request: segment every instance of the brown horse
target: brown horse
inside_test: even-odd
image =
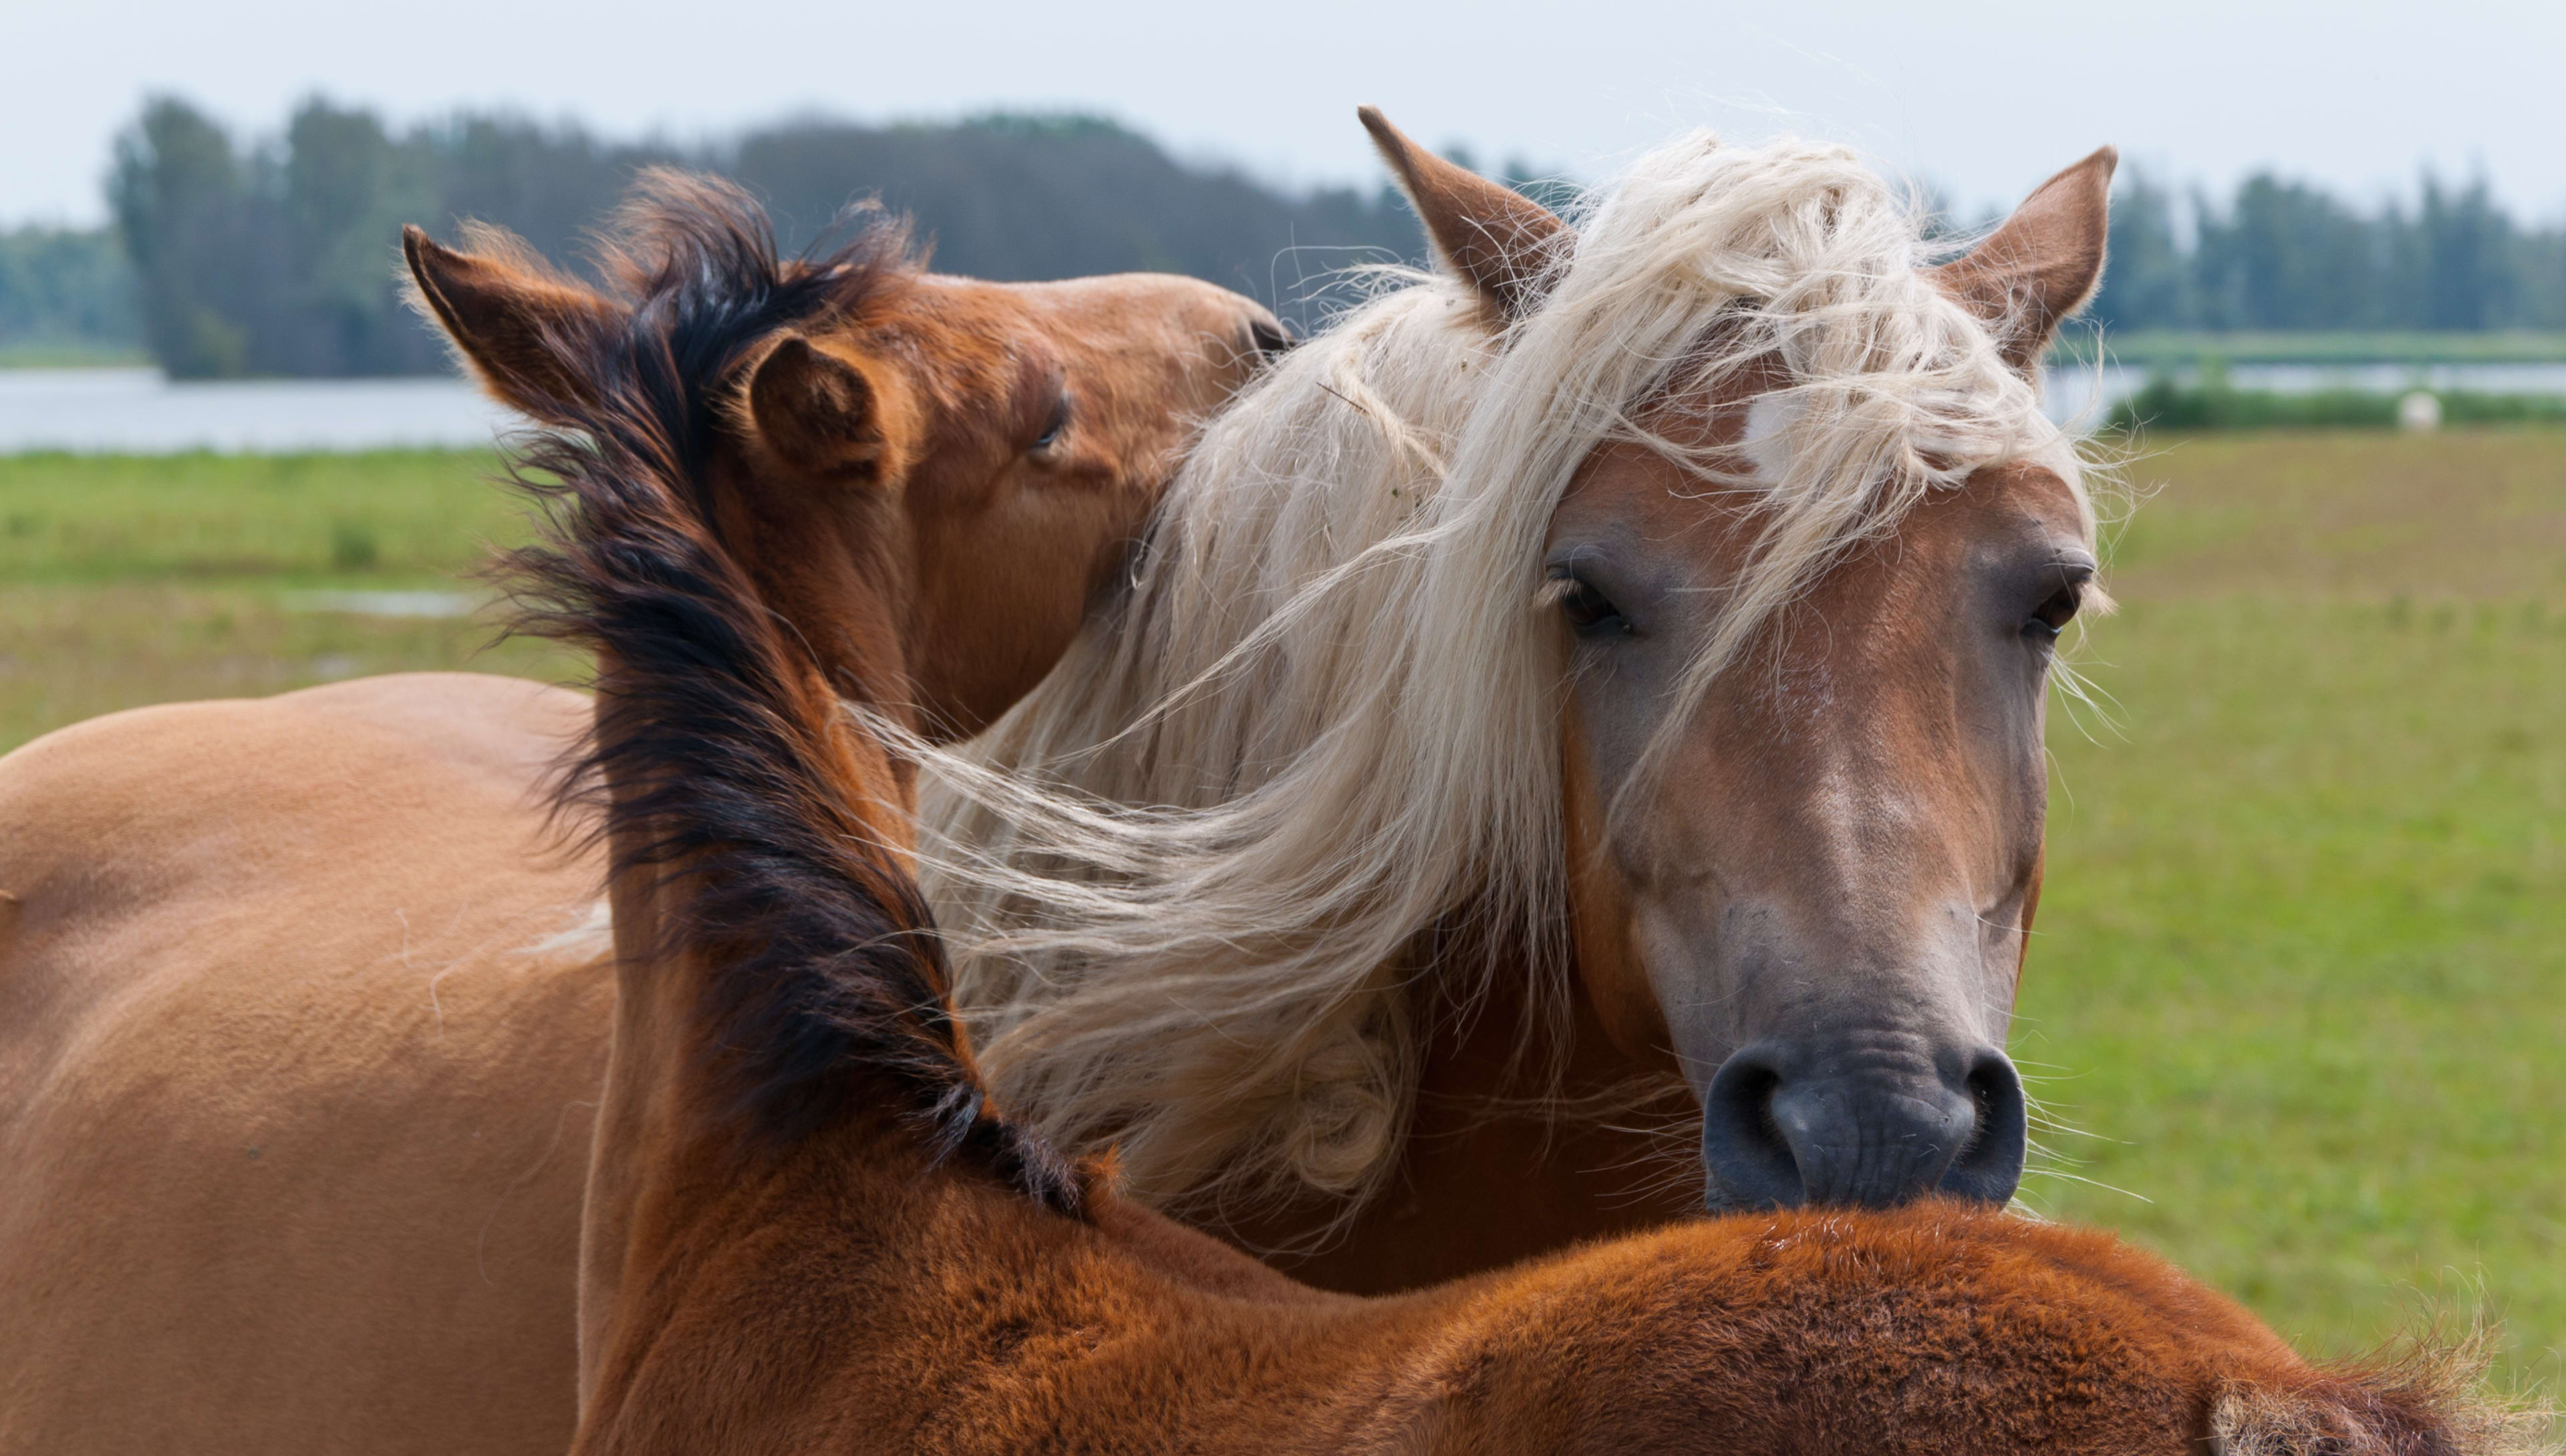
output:
[[[2495,1452],[2520,1430],[2449,1378],[2307,1366],[2265,1328],[2161,1262],[2101,1238],[1933,1200],[1897,1212],[1750,1214],[1683,1225],[1417,1294],[1370,1301],[1309,1290],[1118,1196],[1107,1162],[1070,1162],[1002,1112],[976,1072],[910,866],[909,776],[841,698],[894,727],[912,722],[905,588],[889,575],[860,596],[862,631],[812,632],[803,612],[847,609],[846,582],[816,592],[786,542],[721,527],[734,502],[768,494],[758,409],[732,411],[733,434],[696,436],[686,398],[812,398],[815,360],[787,318],[741,319],[679,282],[667,309],[642,309],[624,337],[587,341],[561,366],[598,379],[584,428],[534,455],[566,502],[554,540],[518,559],[545,627],[592,647],[601,665],[589,770],[606,811],[619,990],[608,1096],[590,1189],[595,1247],[583,1293],[607,1312],[576,1453],[1007,1452],[1692,1452],[2431,1453]],[[718,347],[668,349],[696,312],[718,319]],[[888,525],[898,486],[850,480]],[[817,316],[849,305],[826,291],[807,304]],[[844,419],[860,428],[868,405],[850,391]],[[716,252],[693,275],[732,271]]]
[[[584,695],[493,676],[432,674],[349,683],[258,701],[146,708],[66,729],[0,760],[0,1451],[561,1451],[574,1423],[579,1218],[615,990],[592,935],[575,935],[602,884],[603,862],[546,839],[539,786],[591,713]],[[919,273],[885,227],[816,266],[775,260],[748,203],[720,190],[662,178],[628,219],[603,292],[557,277],[490,235],[475,255],[408,240],[420,294],[491,389],[542,420],[586,419],[593,379],[558,371],[552,351],[669,307],[666,270],[720,256],[736,271],[706,282],[742,320],[798,320],[754,398],[694,398],[688,428],[727,435],[742,410],[761,440],[760,490],[723,496],[723,531],[792,566],[805,633],[900,636],[899,695],[923,731],[964,732],[1000,711],[1054,659],[1155,500],[1194,416],[1213,407],[1279,337],[1265,311],[1218,288],[1161,276],[1003,287]],[[680,355],[725,343],[692,316],[656,337]],[[883,581],[900,582],[898,621],[878,620]]]
[[[67,1282],[68,1311],[36,1354],[6,1353],[11,1362],[48,1361],[29,1398],[135,1383],[148,1370],[172,1403],[118,1406],[141,1430],[175,1410],[233,1409],[289,1425],[370,1433],[374,1419],[431,1445],[459,1430],[547,1428],[522,1412],[564,1421],[572,1324],[565,1279],[611,1002],[603,972],[573,950],[518,954],[572,917],[588,866],[532,859],[520,801],[578,700],[465,677],[353,686],[270,704],[129,714],[50,741],[11,761],[13,847],[0,847],[0,874],[12,885],[81,883],[101,859],[163,897],[91,902],[58,891],[10,956],[8,987],[75,985],[62,1021],[17,1021],[9,1056],[80,1077],[165,1065],[174,1075],[141,1092],[120,1092],[88,1146],[99,1165],[68,1179],[62,1198],[17,1203],[0,1266],[27,1287],[66,1268],[100,1270]],[[1355,1108],[1357,1128],[1388,1125],[1397,1157],[1391,1195],[1366,1204],[1358,1232],[1309,1269],[1326,1282],[1366,1289],[1413,1285],[1683,1211],[1698,1194],[1653,1179],[1657,1144],[1609,1125],[1490,1115],[1504,1101],[1593,1102],[1673,1062],[1654,1024],[1662,978],[1679,1008],[1681,945],[1662,933],[1653,969],[1610,930],[1620,862],[1582,849],[1573,886],[1583,952],[1561,1027],[1537,995],[1539,965],[1478,933],[1442,935],[1444,898],[1412,926],[1392,926],[1403,954],[1455,973],[1420,980],[1414,1007],[1374,996],[1356,1003],[1358,1030],[1427,1030],[1388,1058],[1414,1057],[1416,1089]],[[1772,795],[1806,770],[1789,767],[1830,741],[1851,761],[1834,767],[1852,785],[1898,809],[1903,786],[1920,808],[1962,827],[1999,800],[1975,799],[1963,760],[1993,750],[2003,762],[2022,747],[1977,723],[1937,721],[1933,689],[1989,665],[1927,629],[1985,571],[1951,569],[2027,520],[2070,534],[2081,509],[2071,484],[2040,472],[1994,470],[1900,519],[1895,553],[1853,554],[1797,605],[1799,641],[1833,610],[1856,625],[1892,601],[1923,605],[1826,666],[1844,684],[1893,689],[1810,698],[1809,722],[1833,725],[1832,735],[1781,736],[1765,783],[1705,781],[1734,795]],[[1449,337],[1424,340],[1457,372],[1483,364],[1557,281],[1541,270],[1561,261],[1562,224],[1466,174],[1437,166],[1383,132],[1455,276],[1408,291],[1414,313],[1446,312]],[[2089,285],[2099,260],[2100,186],[2096,163],[2070,171],[1971,258],[1934,279],[1973,301],[2005,295],[2018,358]],[[1693,549],[1730,518],[1641,439],[1595,450],[1578,492],[1609,507],[1604,526],[1655,510],[1665,529],[1629,533],[1642,547]],[[1332,512],[1355,544],[1379,540],[1418,492],[1314,490],[1308,460],[1281,450],[1303,515]],[[280,1389],[254,1343],[207,1346],[207,1331],[304,1331],[302,1350],[355,1371],[342,1396],[315,1386]],[[1378,424],[1406,402],[1373,392],[1381,377],[1335,366],[1348,342],[1361,343],[1374,319],[1323,336],[1307,358],[1331,362],[1315,392],[1326,407]],[[250,961],[212,971],[232,941],[197,941],[203,958],[122,999],[181,933],[159,904],[261,931]],[[1603,825],[1592,772],[1533,794],[1548,803],[1519,838],[1535,847],[1566,825],[1580,844],[1599,843]],[[1953,966],[1869,965],[1880,1012],[1944,1015]],[[1251,717],[1335,690],[1232,673],[1205,686],[1199,701]],[[1265,505],[1241,492],[1197,493],[1190,518],[1155,530],[1162,548],[1203,537],[1222,512],[1245,541]],[[1973,852],[2037,854],[2036,797],[1982,821]],[[1342,1202],[1283,1209],[1245,1228],[1267,1246],[1339,1225]],[[1197,359],[1181,326],[1170,340],[1146,311],[1163,306],[1148,289],[1123,294],[1142,348]],[[149,1054],[122,1062],[56,1051],[123,1017]],[[1184,378],[1102,422],[1173,439],[1152,404],[1204,396]],[[1517,1058],[1524,1031],[1562,1031],[1563,1090]],[[1220,1112],[1230,1087],[1220,1065],[1200,1081],[1165,1088],[1169,1106]],[[1582,670],[1571,721],[1610,720],[1609,679]],[[1035,451],[1019,459],[974,440],[1008,486],[1047,479]],[[247,893],[222,857],[245,827],[258,848],[256,893]],[[40,1166],[68,1123],[44,1121],[69,1099],[32,1106],[39,1133],[20,1143]],[[131,1156],[126,1127],[169,1128],[167,1166]],[[1082,648],[1082,672],[1096,668],[1093,644],[1145,636],[1124,607]],[[121,1292],[188,1312],[138,1333]],[[1420,865],[1469,858],[1470,824],[1413,857]],[[1105,745],[1110,765],[1127,740],[1118,716],[1060,742]],[[212,1056],[196,1028],[292,1028],[282,1039],[244,1035]],[[1912,765],[1882,761],[1877,742],[1905,735],[1937,748]],[[1866,867],[1892,890],[1901,855],[1823,861],[1830,873]],[[1416,605],[1369,598],[1376,615],[1341,624],[1342,641]],[[59,967],[106,944],[111,966],[80,983]],[[2000,1020],[2018,933],[1996,936]],[[1672,635],[1696,587],[1662,582]],[[1346,1023],[1342,1009],[1292,1020],[1322,1041]],[[1215,592],[1258,606],[1259,584],[1214,579]],[[1162,1168],[1141,1166],[1159,1199],[1187,1191]],[[2037,742],[2037,695],[2005,710]],[[245,1166],[225,1170],[201,1150],[237,1142]],[[1590,604],[1561,588],[1543,609],[1583,614]],[[1608,662],[1609,636],[1574,635],[1578,650]],[[1782,853],[1811,834],[1772,836],[1764,853]],[[1668,1100],[1678,1118],[1694,1103],[1679,1081]],[[446,306],[459,333],[486,313]],[[280,1425],[254,1425],[244,1443],[272,1442]],[[1117,323],[1089,314],[1076,325],[1103,336]],[[1736,410],[1711,411],[1716,430],[1737,430]],[[1079,295],[1098,307],[1118,296],[1104,285]],[[1715,933],[1701,953],[1714,966],[1727,951]],[[1347,1059],[1311,1058],[1302,1070],[1327,1073]],[[1859,932],[1849,900],[1832,929]],[[451,1398],[461,1388],[491,1392],[481,1405]],[[537,357],[485,342],[492,359]],[[129,763],[107,795],[102,769]],[[1732,674],[1713,701],[1752,680]]]
[[[2060,633],[2093,591],[2095,520],[2072,448],[2041,415],[2030,372],[2058,325],[2095,287],[2107,236],[2108,148],[2057,175],[1967,255],[1927,270],[1915,212],[1841,148],[1680,138],[1590,199],[1578,225],[1428,154],[1367,114],[1445,266],[1342,318],[1262,377],[1205,430],[1155,523],[1141,567],[1052,674],[929,788],[929,886],[991,1079],[1014,1107],[1068,1147],[1116,1147],[1139,1196],[1230,1231],[1317,1282],[1361,1293],[1462,1274],[1701,1207],[1898,1203],[1929,1191],[2002,1203],[2026,1155],[2026,1099],[2002,1048],[2040,884],[2045,813],[2044,706]]]

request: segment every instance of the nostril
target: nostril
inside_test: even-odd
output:
[[[1751,1067],[1742,1070],[1732,1094],[1740,1120],[1753,1123],[1748,1134],[1762,1145],[1787,1150],[1788,1140],[1774,1115],[1774,1095],[1780,1085],[1779,1075],[1768,1068]]]
[[[1982,1132],[1989,1118],[1996,1110],[2004,1094],[2000,1084],[2004,1074],[2002,1068],[1982,1062],[1969,1072],[1966,1084],[1979,1128]]]
[[[1278,320],[1270,321],[1261,319],[1250,322],[1250,351],[1265,362],[1271,362],[1296,346],[1298,342],[1287,325]]]
[[[2003,1053],[1988,1049],[1974,1059],[1965,1084],[1972,1107],[1973,1123],[1968,1140],[1938,1184],[1942,1192],[1993,1203],[2009,1202],[2019,1184],[2027,1146],[2027,1105],[2018,1073]]]
[[[1719,1207],[1763,1208],[1796,1206],[1806,1200],[1805,1185],[1788,1137],[1777,1122],[1773,1101],[1782,1082],[1778,1069],[1754,1048],[1732,1055],[1715,1075],[1704,1096],[1703,1157],[1712,1182],[1710,1200]]]

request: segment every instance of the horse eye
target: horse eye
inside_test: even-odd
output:
[[[2076,614],[2081,602],[2082,584],[2072,584],[2058,590],[2043,602],[2023,623],[2022,631],[2025,636],[2044,642],[2054,642]]]
[[[1562,613],[1573,629],[1581,635],[1601,635],[1610,632],[1629,633],[1631,624],[1605,595],[1581,578],[1562,578],[1562,587],[1557,599]]]
[[[1035,452],[1049,449],[1059,440],[1067,428],[1070,421],[1070,401],[1064,394],[1056,405],[1052,417],[1041,434],[1027,447]]]

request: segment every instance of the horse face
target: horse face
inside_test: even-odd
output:
[[[838,676],[860,673],[857,663],[896,664],[904,681],[838,684],[913,710],[919,728],[936,737],[968,735],[1004,710],[1056,661],[1162,491],[1193,421],[1222,401],[1285,337],[1272,315],[1249,300],[1195,280],[1151,274],[1011,286],[916,274],[898,259],[848,314],[780,332],[748,352],[708,476],[715,482],[708,512],[730,549],[794,616]],[[628,325],[635,283],[608,294],[552,271],[512,237],[481,228],[467,253],[444,249],[413,228],[404,235],[416,295],[495,397],[543,421],[579,428],[588,385],[576,364],[599,340]],[[681,206],[713,184],[670,177],[652,182]]]
[[[1759,628],[1759,639],[1695,702],[1677,690],[1758,537],[1757,492],[1716,488],[1640,445],[1608,444],[1586,460],[1553,517],[1544,556],[1570,663],[1563,755],[1572,925],[1585,992],[1626,1054],[1671,1057],[1702,1101],[1708,1200],[1714,1205],[1897,1204],[1932,1190],[2001,1203],[2018,1185],[2027,1133],[2020,1080],[2001,1050],[2039,882],[2045,804],[2043,696],[2055,640],[2095,569],[2078,500],[2060,475],[2029,463],[1987,469],[1916,506],[1887,538],[1852,552]],[[2039,187],[2004,225],[1934,279],[1981,318],[2005,362],[2027,371],[2100,279],[2114,152],[2104,148]],[[1370,114],[1365,120],[1416,205],[1443,265],[1474,284],[1495,321],[1540,309],[1543,281],[1574,246],[1565,225],[1498,186],[1429,156]],[[1736,377],[1733,397],[1663,399],[1646,422],[1662,437],[1728,457],[1723,474],[1759,474],[1753,400],[1781,381]]]
[[[1558,581],[1571,669],[1564,751],[1573,917],[1583,981],[1610,1034],[1634,1055],[1669,1048],[1705,1109],[1704,1153],[1714,1204],[1895,1203],[1930,1189],[2001,1202],[2015,1189],[2024,1151],[2024,1096],[2002,1047],[2039,882],[2045,809],[2044,694],[2055,639],[2094,569],[2076,498],[2055,472],[2027,463],[1985,470],[1915,508],[1895,536],[1856,550],[1766,624],[1746,654],[1678,721],[1676,683],[1712,628],[1725,586],[1744,565],[1758,524],[1751,503],[1710,495],[1652,451],[1613,446],[1592,459],[1554,516],[1545,561]]]
[[[887,625],[899,638],[922,728],[935,737],[967,736],[1001,713],[1058,661],[1095,596],[1111,579],[1162,490],[1194,422],[1221,402],[1285,337],[1271,314],[1245,298],[1187,278],[1130,275],[1057,283],[1004,285],[925,277],[889,309],[810,342],[865,384],[831,391],[786,378],[769,390],[764,366],[748,386],[755,431],[788,468],[760,473],[742,491],[767,501],[779,565],[834,540],[854,556],[887,552],[905,589],[906,620]],[[856,415],[882,436],[867,447],[879,467],[847,489],[844,463],[790,447],[796,433],[844,436]]]

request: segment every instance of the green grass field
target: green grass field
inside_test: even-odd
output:
[[[346,676],[454,665],[565,678],[577,667],[549,645],[515,640],[490,647],[497,625],[487,612],[463,618],[377,615],[315,608],[334,592],[486,592],[458,579],[522,533],[520,509],[490,482],[496,458],[473,453],[389,452],[347,456],[0,457],[0,749],[99,713],[168,699],[270,693]]]
[[[2014,1045],[2042,1099],[2073,1132],[2043,1138],[2078,1178],[2035,1178],[2031,1201],[2056,1215],[2109,1224],[2154,1243],[2315,1345],[2348,1349],[2389,1334],[2417,1288],[2504,1322],[2511,1373],[2557,1380],[2566,1333],[2566,433],[2522,432],[2407,437],[2320,435],[2167,440],[2128,473],[2154,492],[2117,539],[2111,583],[2123,611],[2093,625],[2081,650],[2118,723],[2053,721],[2056,793],[2047,882]]]
[[[2119,616],[2095,623],[2081,650],[2090,677],[2118,701],[2109,722],[2061,714],[2052,729],[2058,784],[2048,881],[2014,1044],[2051,1115],[2075,1130],[2045,1133],[2059,1172],[2033,1178],[2026,1196],[2046,1213],[2109,1224],[2164,1249],[2317,1348],[2369,1344],[2414,1313],[2412,1291],[2504,1321],[2510,1374],[2559,1379],[2566,1318],[2566,432],[2510,431],[2437,436],[2276,435],[2161,440],[2127,474],[2152,496],[2114,543]],[[564,676],[576,665],[533,643],[477,655],[488,621],[383,618],[307,609],[315,590],[444,588],[517,528],[479,455],[391,454],[336,458],[0,461],[0,748],[99,711],[169,698],[272,691],[345,674],[463,664]]]

